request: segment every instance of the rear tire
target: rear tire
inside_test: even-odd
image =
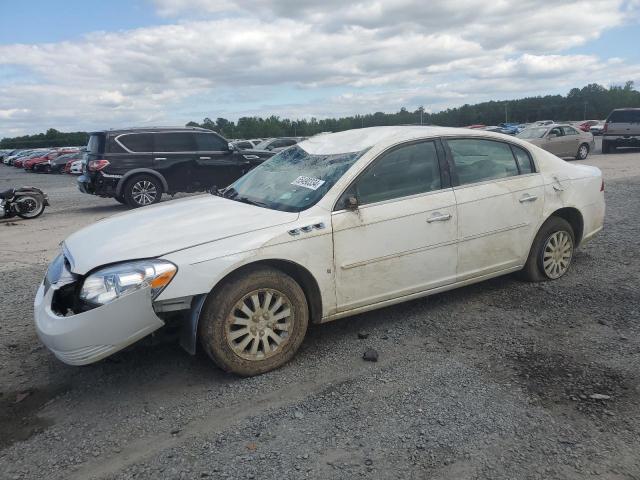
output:
[[[552,216],[543,224],[534,240],[526,263],[520,274],[522,279],[532,282],[538,282],[558,279],[564,275],[570,267],[575,247],[575,235],[571,226],[567,221],[559,217]]]
[[[131,208],[137,208],[158,203],[161,199],[163,191],[162,184],[158,178],[152,175],[141,174],[143,175],[137,175],[127,181],[124,187],[122,195],[126,204]]]
[[[29,212],[25,213],[17,213],[18,216],[24,219],[33,219],[38,217],[44,213],[45,207],[44,202],[35,196],[27,195],[29,196],[23,196],[19,198],[18,202],[23,203],[27,205],[31,208]]]
[[[223,370],[242,376],[254,376],[276,369],[288,362],[295,354],[301,345],[307,331],[309,315],[307,300],[302,289],[294,279],[279,270],[266,267],[261,267],[234,275],[208,297],[199,320],[198,331],[200,342],[209,357]]]
[[[584,143],[579,146],[579,147],[575,157],[576,160],[585,160],[588,156],[589,152],[589,148],[588,144]]]

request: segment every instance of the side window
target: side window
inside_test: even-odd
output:
[[[576,135],[580,134],[572,127],[566,126],[561,128],[563,130],[565,135]]]
[[[146,133],[142,133],[140,134],[125,134],[118,137],[117,136],[117,140],[129,150],[133,152],[150,153],[154,151],[153,144],[153,135]]]
[[[355,186],[359,203],[363,205],[441,189],[441,180],[437,154],[434,142],[423,142],[397,148],[377,159],[356,181]]]
[[[511,145],[511,148],[515,157],[521,174],[533,173],[533,168],[532,161],[528,153],[523,149],[517,146]]]
[[[197,146],[197,150],[202,151],[224,151],[228,150],[228,143],[224,139],[217,135],[213,133],[194,133],[195,137]]]
[[[158,133],[155,137],[155,152],[188,152],[195,151],[196,149],[195,141],[193,133],[189,132],[169,132],[165,133]]]
[[[518,175],[519,171],[513,154],[509,145],[501,142],[481,139],[454,139],[447,142],[452,154],[460,185],[468,184]]]
[[[553,135],[552,134],[559,136],[563,136],[564,135],[562,131],[559,127],[554,127],[554,128],[550,130],[549,135]]]

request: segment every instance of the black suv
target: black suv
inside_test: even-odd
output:
[[[273,154],[268,152],[241,151],[229,145],[228,141],[216,133],[209,130],[192,127],[164,128],[139,128],[91,132],[83,165],[83,174],[78,179],[78,186],[82,192],[115,199],[133,208],[158,203],[163,193],[190,192],[207,190],[213,186],[222,187],[227,186]]]

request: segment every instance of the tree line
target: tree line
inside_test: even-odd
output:
[[[504,101],[490,101],[472,105],[468,104],[434,113],[426,112],[422,106],[410,112],[405,106],[395,113],[376,112],[371,114],[357,115],[339,118],[285,119],[277,116],[261,117],[242,117],[235,122],[221,117],[214,120],[208,117],[200,123],[192,121],[186,125],[214,130],[227,138],[260,138],[286,136],[310,136],[323,132],[333,132],[374,126],[416,124],[460,127],[475,124],[494,125],[504,122],[527,123],[539,120],[567,121],[585,119],[604,119],[614,108],[631,107],[640,107],[640,93],[630,80],[623,85],[606,88],[598,84],[590,84],[583,87],[571,89],[567,95],[547,95]],[[46,133],[12,138],[5,138],[0,141],[0,148],[32,148],[50,146],[85,145],[89,135],[85,132],[64,133],[50,128]]]
[[[55,129],[51,128],[44,133],[42,133],[11,138],[3,138],[0,142],[0,148],[5,149],[33,148],[50,147],[79,146],[83,146],[87,144],[89,136],[87,132],[61,132]]]

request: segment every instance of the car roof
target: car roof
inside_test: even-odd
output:
[[[514,138],[503,134],[479,130],[460,128],[429,126],[382,126],[357,129],[311,137],[297,144],[309,153],[326,155],[359,152],[377,145],[391,145],[408,140],[446,136],[483,137],[496,140],[509,141]]]
[[[196,131],[200,132],[217,133],[210,130],[199,127],[169,126],[150,126],[146,127],[134,127],[114,129],[107,129],[90,132],[90,134],[112,134],[135,133],[156,133],[168,131]]]

